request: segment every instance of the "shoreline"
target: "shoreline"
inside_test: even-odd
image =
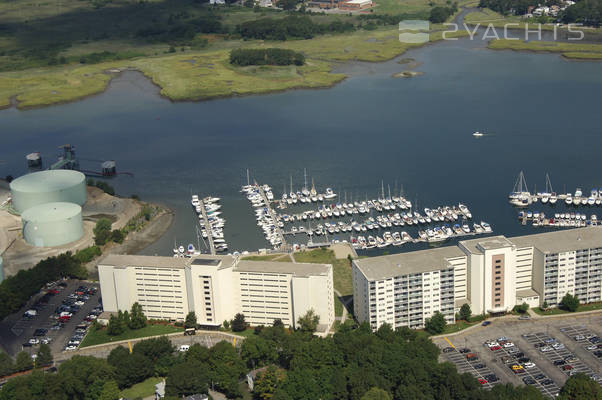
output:
[[[165,89],[156,82],[152,74],[130,64],[119,66],[108,66],[98,73],[109,77],[105,85],[94,93],[88,93],[68,99],[48,103],[28,105],[24,105],[16,99],[20,94],[15,94],[10,97],[9,103],[5,106],[0,106],[0,110],[9,109],[15,109],[19,111],[26,111],[62,105],[84,100],[91,97],[101,95],[107,92],[113,84],[113,80],[128,72],[140,74],[150,81],[158,90],[158,95],[162,98],[166,99],[173,103],[188,102],[200,102],[223,99],[273,94],[296,90],[320,90],[329,89],[349,78],[349,74],[338,71],[346,66],[357,62],[378,64],[388,62],[401,56],[408,51],[422,48],[443,41],[439,35],[429,41],[418,45],[407,46],[392,54],[378,60],[361,60],[363,54],[353,59],[343,61],[335,59],[330,60],[326,58],[319,57],[308,58],[308,61],[314,60],[320,63],[328,63],[327,75],[342,75],[333,78],[332,82],[313,86],[311,82],[298,84],[287,87],[272,89],[260,89],[243,93],[235,93],[200,96],[194,96],[179,98],[173,98],[163,93]],[[467,36],[467,32],[459,31],[458,38]],[[440,30],[432,30],[431,35],[438,34]],[[155,57],[146,57],[137,60],[147,60]],[[193,57],[200,54],[188,54]],[[70,67],[78,68],[77,64]],[[133,59],[127,61],[137,61]]]

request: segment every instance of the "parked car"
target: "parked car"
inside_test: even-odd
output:
[[[496,345],[491,347],[490,346],[490,350],[495,351],[500,350],[502,347],[498,345]]]
[[[477,369],[481,369],[485,368],[485,365],[481,363],[474,365],[474,368]]]
[[[33,345],[36,345],[40,343],[40,340],[36,338],[30,338],[28,342]]]
[[[522,315],[517,319],[522,320],[530,320],[530,316],[525,314],[526,315]]]
[[[182,345],[179,348],[179,350],[180,352],[184,352],[188,351],[190,346],[188,345]]]
[[[532,362],[528,362],[524,364],[523,364],[525,368],[533,368],[537,365],[536,364]]]
[[[478,381],[483,385],[488,383],[488,381],[486,379],[482,378],[478,378]]]
[[[449,353],[455,351],[454,348],[450,347],[447,347],[443,349],[443,353]]]
[[[535,375],[535,379],[538,380],[542,380],[546,378],[547,377],[543,374],[542,373]]]
[[[566,361],[564,360],[556,360],[552,363],[556,366],[566,365]]]
[[[574,338],[575,341],[578,341],[585,340],[585,336],[583,335],[576,335]]]
[[[541,347],[540,350],[542,352],[548,352],[552,350],[552,347],[548,346],[543,346],[545,347]]]
[[[529,377],[525,377],[524,379],[523,377],[523,382],[528,385],[532,385],[536,384],[536,382],[533,378]]]
[[[45,336],[47,334],[48,330],[49,329],[39,328],[35,330],[33,336]]]
[[[463,354],[471,352],[472,351],[468,348],[463,348],[458,351]]]
[[[476,353],[469,353],[467,354],[466,355],[466,359],[469,361],[474,361],[478,360],[479,357],[478,356]]]
[[[586,349],[591,351],[594,350],[595,350],[599,347],[596,345],[590,345],[586,347]]]
[[[560,368],[565,371],[574,369],[573,368],[573,366],[569,364],[565,364],[567,365],[564,365]]]
[[[542,384],[545,385],[550,385],[554,383],[551,379],[547,379],[543,381]]]
[[[480,325],[485,326],[487,326],[491,324],[491,321],[485,321]]]
[[[489,382],[496,382],[500,379],[494,374],[489,374],[484,376]]]
[[[505,348],[509,348],[514,346],[514,343],[510,342],[507,342],[503,344],[504,349]]]
[[[66,352],[67,351],[77,350],[77,346],[73,345],[67,345],[65,348]]]

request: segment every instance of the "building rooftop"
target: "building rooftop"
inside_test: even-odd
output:
[[[448,268],[449,264],[448,259],[466,256],[457,246],[447,246],[438,248],[369,258],[364,259],[354,260],[356,265],[368,280],[380,280],[408,274],[433,271]]]
[[[539,296],[539,295],[535,290],[531,288],[532,289],[528,289],[520,290],[516,291],[516,297],[519,298],[528,297],[532,297]]]
[[[562,230],[538,234],[515,237],[508,239],[518,247],[535,247],[544,253],[558,253],[577,250],[602,247],[602,227],[590,227]]]
[[[148,267],[171,268],[185,268],[189,263],[191,259],[184,258],[137,255],[123,255],[109,254],[97,264],[100,265],[107,265],[117,267],[135,266]]]
[[[462,241],[458,242],[467,250],[473,254],[483,254],[483,251],[492,250],[513,246],[513,243],[503,236],[499,235],[500,236],[482,237],[480,238]]]
[[[281,274],[292,274],[299,277],[324,275],[328,273],[333,267],[329,264],[301,263],[286,262],[260,261],[240,260],[235,268],[235,271],[244,272],[276,273]]]

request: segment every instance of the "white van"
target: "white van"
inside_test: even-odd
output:
[[[179,348],[179,350],[180,352],[184,352],[188,351],[190,346],[188,345],[182,345]]]

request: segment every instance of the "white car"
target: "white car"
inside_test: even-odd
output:
[[[563,349],[565,348],[564,344],[560,343],[556,343],[552,345],[553,348],[557,350]]]
[[[491,348],[492,347],[500,345],[497,342],[493,341],[491,342],[487,342],[486,345]]]
[[[528,362],[522,365],[526,368],[532,368],[536,366],[535,363],[532,362]]]
[[[597,345],[589,345],[588,347],[587,345],[587,350],[596,350],[598,348]]]
[[[184,352],[188,351],[190,346],[188,345],[182,345],[179,348],[179,350],[180,352]]]
[[[79,300],[81,301],[76,301],[74,304],[78,306],[83,306],[85,304],[84,301],[83,301]]]
[[[40,343],[39,339],[35,338],[31,338],[29,341],[29,344],[36,345]]]
[[[77,350],[77,346],[71,345],[67,345],[69,346],[66,346],[65,350],[68,351]]]
[[[506,341],[511,340],[507,337],[504,336],[500,337],[496,340],[499,342],[500,341]]]
[[[585,336],[583,335],[576,335],[574,338],[574,340],[578,341],[583,340],[585,340]]]
[[[543,346],[545,347],[541,347],[540,350],[542,352],[547,352],[552,350],[553,349],[549,346]]]
[[[514,346],[515,345],[511,342],[508,342],[504,344],[503,345],[504,348],[509,348]]]
[[[48,337],[44,338],[40,341],[44,344],[49,344],[52,340],[52,338]]]

